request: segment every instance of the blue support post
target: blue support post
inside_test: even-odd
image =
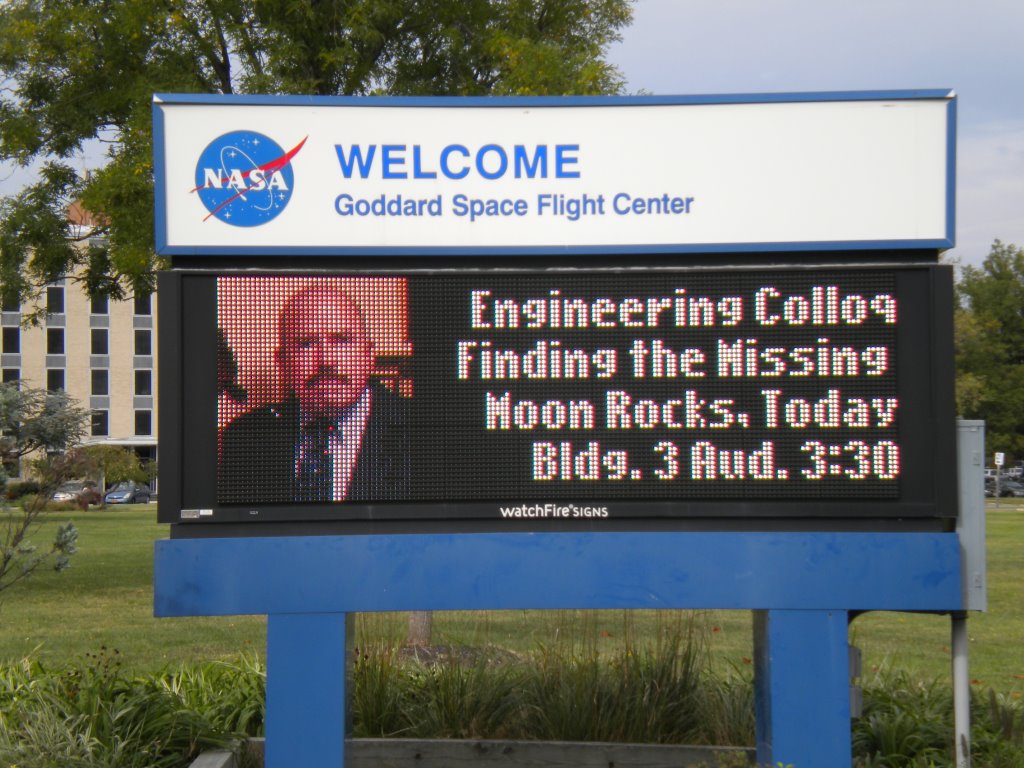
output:
[[[354,632],[353,615],[344,613],[272,614],[268,616],[267,635],[267,664],[265,740],[265,768],[293,768],[297,766],[319,766],[325,768],[344,768],[345,737],[350,729],[347,662]]]
[[[844,610],[769,610],[755,612],[754,624],[757,757],[759,764],[792,766],[802,768],[850,766],[852,761],[851,741],[848,633],[848,612]]]

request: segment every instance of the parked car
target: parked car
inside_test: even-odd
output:
[[[1024,484],[1010,480],[1002,480],[999,485],[999,495],[1002,497],[1024,497]]]
[[[86,506],[90,504],[99,504],[102,500],[102,495],[94,482],[90,481],[70,481],[59,486],[52,496],[53,501],[60,502],[75,502]]]
[[[113,486],[106,494],[105,499],[108,504],[133,503],[149,503],[151,495],[150,489],[146,484],[142,484],[131,481],[122,481]]]

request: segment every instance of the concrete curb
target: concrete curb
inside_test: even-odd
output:
[[[189,768],[236,768],[236,762],[234,754],[230,751],[219,750],[204,752],[195,760],[190,764]]]
[[[712,768],[721,765],[720,758],[725,759],[728,766],[735,766],[738,758],[745,758],[748,765],[754,765],[755,751],[747,748],[677,745],[481,740],[350,739],[346,768],[457,768],[461,766],[501,766],[505,768],[548,768],[571,765],[575,768],[607,768],[613,764],[616,768],[682,768],[686,766],[705,766]],[[238,763],[230,751],[204,752],[189,768],[238,768]],[[244,747],[256,758],[256,765],[262,766],[263,739],[248,739]]]

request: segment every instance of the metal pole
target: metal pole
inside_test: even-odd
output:
[[[968,661],[968,638],[966,613],[952,613],[951,620],[952,669],[953,683],[955,742],[955,768],[971,768],[970,751],[970,699]]]

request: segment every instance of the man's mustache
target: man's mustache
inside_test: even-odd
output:
[[[342,385],[348,384],[349,380],[348,376],[327,370],[319,371],[306,380],[303,384],[303,389],[309,389],[317,386],[325,382],[334,383]]]

